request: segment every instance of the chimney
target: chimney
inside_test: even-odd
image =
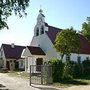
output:
[[[12,43],[11,46],[13,49],[15,47],[14,43]]]

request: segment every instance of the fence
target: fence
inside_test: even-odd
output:
[[[52,82],[52,66],[48,65],[30,65],[30,85],[33,84],[51,84]]]

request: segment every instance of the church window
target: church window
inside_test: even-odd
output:
[[[39,28],[37,28],[36,32],[36,36],[40,35],[39,34]]]
[[[44,34],[44,27],[42,25],[41,30],[41,34]]]
[[[69,61],[70,59],[70,55],[66,55],[66,61]]]
[[[89,60],[89,57],[86,57],[86,60]]]

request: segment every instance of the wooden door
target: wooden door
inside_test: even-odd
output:
[[[6,61],[6,67],[9,71],[10,69],[10,62],[8,61]]]
[[[43,65],[43,58],[37,58],[36,61],[36,71],[41,71],[41,65]]]

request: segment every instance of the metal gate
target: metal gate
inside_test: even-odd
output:
[[[52,82],[52,66],[48,65],[30,65],[30,85],[33,84],[51,84]]]

